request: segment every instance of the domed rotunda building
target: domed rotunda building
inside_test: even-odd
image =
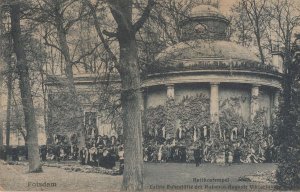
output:
[[[279,51],[273,53],[273,60],[271,65],[261,64],[260,59],[246,48],[230,41],[229,36],[230,22],[214,4],[215,0],[202,0],[203,4],[192,9],[188,17],[181,21],[181,38],[180,42],[161,51],[156,57],[155,62],[148,65],[142,76],[143,106],[142,106],[144,146],[156,146],[164,144],[170,145],[183,149],[182,155],[186,149],[190,149],[199,143],[203,143],[210,148],[212,143],[220,143],[216,148],[223,150],[224,142],[229,140],[232,148],[234,144],[251,142],[251,138],[257,138],[252,133],[257,132],[253,127],[258,127],[261,132],[267,130],[264,136],[268,136],[268,127],[272,126],[272,117],[277,107],[279,94],[281,89],[282,71],[282,59]],[[109,118],[107,110],[101,110],[102,101],[102,87],[107,81],[99,79],[97,75],[84,74],[74,76],[74,81],[84,113],[83,118],[83,123],[89,134],[97,130],[99,136],[118,137],[123,134],[121,116],[120,114]],[[61,77],[48,77],[47,87],[49,115],[48,115],[49,127],[54,130],[64,126],[68,113],[63,111],[65,103],[60,101],[66,97],[60,95],[61,88],[60,81]],[[108,94],[106,102],[111,102],[108,106],[119,100],[120,78],[116,75],[112,80],[110,94],[117,94],[112,96]],[[261,142],[253,148],[259,149]],[[263,135],[259,133],[257,137]],[[57,106],[53,104],[61,104]]]
[[[278,55],[273,54],[273,65],[262,65],[258,57],[248,49],[229,40],[229,28],[230,22],[220,11],[217,7],[210,4],[203,4],[192,9],[189,18],[181,21],[182,35],[181,42],[165,49],[156,58],[156,62],[153,67],[149,68],[147,75],[143,81],[144,95],[144,107],[148,113],[148,119],[155,118],[153,114],[161,107],[167,108],[168,101],[174,102],[179,108],[172,114],[174,119],[163,116],[166,120],[156,125],[158,130],[162,129],[163,136],[178,134],[177,137],[182,137],[183,130],[193,129],[193,133],[191,137],[197,140],[197,135],[208,136],[211,123],[219,124],[222,117],[222,112],[226,114],[226,109],[232,110],[244,120],[251,123],[254,119],[257,111],[263,111],[265,126],[270,126],[272,114],[278,105],[279,92],[281,88],[281,78],[282,64]],[[230,132],[235,131],[234,134],[242,134],[246,137],[246,131],[241,128],[231,127]],[[175,125],[175,131],[167,128],[168,122]],[[151,134],[160,134],[155,130],[146,130]],[[188,109],[191,116],[182,113]],[[145,129],[152,129],[151,124]],[[204,109],[197,111],[199,107]]]

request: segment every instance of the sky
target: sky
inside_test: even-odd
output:
[[[230,8],[233,4],[238,2],[240,0],[220,0],[220,9],[222,12],[228,14],[226,13],[230,12]],[[300,0],[294,0],[295,6],[300,7]]]
[[[237,0],[220,0],[220,9],[222,12],[228,14],[226,13],[230,12],[230,7],[235,3],[239,1]]]
[[[227,16],[230,15],[230,10],[232,6],[236,3],[238,3],[239,0],[220,0],[220,9],[223,14]],[[300,9],[300,0],[294,0],[295,6],[295,7]],[[298,33],[300,33],[300,27],[298,27],[294,30]]]

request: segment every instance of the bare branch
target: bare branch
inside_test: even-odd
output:
[[[79,21],[83,18],[89,14],[90,13],[86,13],[84,12],[85,8],[83,7],[81,7],[81,9],[77,17],[74,19],[68,21],[64,28],[66,32],[67,31],[75,24],[75,23]]]
[[[101,43],[97,43],[99,44],[96,44],[94,48],[88,52],[87,52],[79,57],[76,61],[72,62],[72,65],[76,64],[80,62],[81,62],[82,59],[93,54],[96,49],[101,45]]]
[[[65,5],[62,11],[61,12],[62,16],[68,8],[69,7],[76,2],[79,2],[76,0],[72,0],[74,1],[71,1]]]
[[[91,9],[91,13],[93,17],[94,21],[94,25],[97,32],[98,36],[103,44],[105,49],[109,55],[109,56],[112,60],[114,62],[115,66],[119,66],[119,62],[118,62],[117,58],[112,51],[106,39],[105,39],[101,30],[100,24],[97,17],[96,13],[96,9],[95,8],[91,3],[89,0],[85,0],[89,8]]]
[[[44,44],[48,46],[52,47],[56,49],[62,53],[62,49],[57,46],[58,45],[53,44],[48,41],[48,32],[46,31],[44,36],[43,37],[43,38],[45,42]]]
[[[110,32],[106,30],[103,30],[103,34],[111,38],[119,36],[118,35],[118,34],[114,32]]]
[[[137,22],[133,25],[133,29],[135,33],[141,28],[149,17],[151,11],[154,6],[156,1],[154,0],[148,0],[148,3],[142,15]]]

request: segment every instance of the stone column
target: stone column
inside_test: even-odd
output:
[[[170,99],[174,99],[175,97],[175,93],[174,84],[169,84],[165,85],[167,86],[167,98]]]
[[[211,83],[210,100],[210,111],[211,119],[212,123],[219,123],[219,83]]]
[[[251,108],[250,106],[251,110],[251,121],[253,121],[256,114],[259,109],[259,100],[258,102],[259,94],[259,85],[252,85],[251,92]]]
[[[174,115],[174,110],[173,106],[175,97],[175,91],[174,84],[166,84],[167,92],[167,100],[165,104],[166,104],[167,119],[168,119],[165,126],[166,126],[166,133],[167,137],[172,137],[172,135],[176,135],[177,127],[176,127],[177,125],[175,124],[176,118]]]
[[[279,104],[280,90],[278,89],[276,90],[275,90],[273,98],[273,103],[271,107],[271,119],[275,119],[276,119],[276,113],[278,109],[279,111]],[[271,120],[271,124],[272,124],[272,120]]]
[[[278,109],[279,105],[280,89],[279,91],[279,89],[275,91],[274,96],[274,108]]]

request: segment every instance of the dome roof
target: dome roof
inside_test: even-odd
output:
[[[221,13],[219,9],[211,5],[200,5],[193,8],[192,8],[191,12],[189,16],[192,18],[203,17],[217,17],[222,19],[226,19],[227,20],[225,16]]]
[[[267,73],[272,72],[276,72],[274,66],[268,65],[261,65],[260,59],[253,53],[249,49],[231,41],[227,38],[229,22],[227,18],[214,6],[210,4],[212,0],[207,0],[207,4],[200,5],[193,8],[190,13],[190,18],[182,21],[182,33],[181,42],[166,48],[157,55],[154,62],[146,66],[145,70],[146,74],[157,74],[173,72],[182,72],[217,71],[226,72],[235,70],[236,71],[262,71]]]
[[[210,4],[202,4],[192,8],[189,14],[189,17],[185,18],[180,22],[181,30],[182,30],[181,37],[181,41],[186,41],[198,39],[206,39],[223,40],[228,39],[228,28],[230,23],[228,19],[221,13],[219,9]]]
[[[229,41],[221,40],[217,41],[213,41],[207,40],[199,39],[197,40],[181,42],[173,46],[167,48],[160,53],[156,58],[157,62],[170,63],[192,60],[193,61],[199,61],[204,60],[208,61],[221,60],[233,60],[243,62],[260,62],[259,58],[255,54],[251,53],[248,49],[237,44]]]

